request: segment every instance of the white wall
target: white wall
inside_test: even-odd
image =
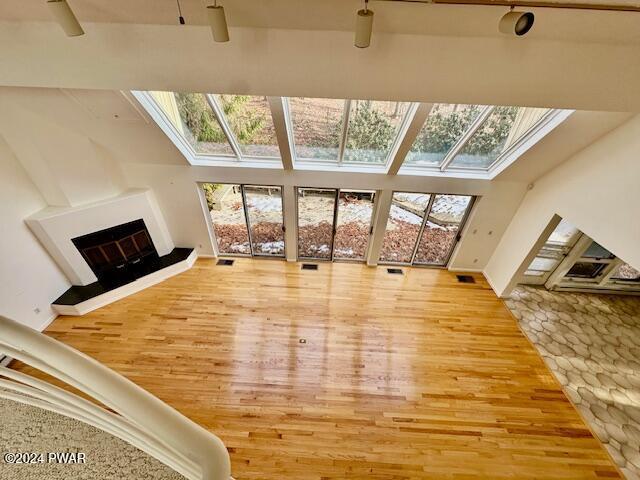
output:
[[[76,206],[116,195],[123,190],[122,180],[117,168],[108,150],[71,124],[64,122],[64,115],[74,115],[80,119],[91,116],[76,103],[58,90],[51,90],[44,98],[49,98],[49,102],[43,102],[42,90],[33,89],[0,89],[0,104],[2,111],[0,118],[0,128],[7,142],[15,153],[49,205],[64,206]],[[57,104],[50,101],[58,100]]]
[[[486,267],[484,272],[498,295],[507,296],[522,270],[527,267],[523,263],[554,214],[564,218],[626,262],[640,269],[640,116],[636,116],[621,126],[595,142],[538,180],[532,190],[528,192]]]
[[[469,179],[369,173],[355,173],[227,167],[192,167],[152,120],[133,103],[117,92],[82,90],[63,91],[56,89],[0,88],[0,102],[18,113],[15,126],[5,118],[0,124],[0,132],[14,133],[15,144],[22,148],[17,155],[20,161],[31,165],[33,145],[49,146],[49,150],[41,149],[47,155],[43,163],[54,173],[59,166],[70,173],[60,180],[54,175],[42,175],[37,167],[28,169],[32,176],[40,176],[36,183],[43,189],[56,189],[65,198],[74,198],[84,204],[115,191],[109,187],[121,185],[125,188],[151,188],[166,222],[169,233],[176,246],[197,248],[201,254],[212,254],[213,250],[196,188],[196,182],[256,183],[293,186],[311,186],[467,194],[481,197],[468,223],[462,239],[452,257],[451,269],[484,270],[525,193],[527,183],[535,177],[541,148],[547,158],[554,155],[553,149],[545,149],[546,142],[560,140],[554,136],[546,137],[518,160],[518,174],[511,177],[509,169],[492,181]],[[567,148],[584,143],[586,137],[596,137],[613,128],[624,118],[618,115],[584,112],[579,118],[593,118],[593,121],[574,121],[572,116],[563,127],[563,145]],[[36,136],[40,137],[41,125],[59,122],[68,138],[80,138],[83,145],[94,145],[90,155],[83,155],[87,150],[72,150],[70,158],[65,157],[64,143],[43,141],[36,137],[32,143],[24,133],[30,125],[25,119],[36,119]],[[96,178],[69,167],[82,162]],[[546,164],[546,169],[562,161],[556,159]]]
[[[55,316],[49,304],[69,287],[68,281],[24,223],[24,218],[45,207],[46,203],[2,137],[0,136],[0,223],[1,227],[0,246],[0,314],[16,320],[39,330],[43,329]],[[37,314],[34,309],[40,309]]]
[[[636,87],[640,82],[640,62],[629,61],[637,56],[638,14],[593,14],[586,19],[583,12],[536,11],[536,25],[526,38],[510,38],[497,34],[497,23],[505,8],[399,5],[395,2],[377,2],[372,46],[366,50],[353,47],[353,28],[358,1],[333,0],[334,14],[323,7],[324,17],[315,26],[307,23],[316,19],[323,2],[295,1],[276,28],[232,27],[230,43],[214,44],[209,27],[190,24],[185,26],[152,24],[143,11],[128,24],[122,23],[131,7],[127,5],[112,18],[98,23],[83,22],[87,35],[71,39],[61,34],[59,26],[49,22],[0,22],[0,59],[12,68],[0,68],[1,85],[120,90],[160,90],[375,99],[558,107],[610,111],[640,111],[640,100]],[[411,31],[407,23],[419,24],[445,11],[441,27]],[[550,33],[554,27],[557,32],[573,32],[558,38],[537,35],[543,29]],[[175,5],[155,1],[160,8],[172,8],[171,22],[175,22]],[[386,21],[394,33],[381,31],[380,25]],[[433,35],[434,30],[453,31],[453,35]],[[259,20],[252,7],[243,13]],[[278,2],[258,2],[251,0],[251,4],[265,3],[274,8]],[[483,31],[474,33],[473,25],[483,25]],[[623,30],[628,33],[622,42],[617,41]],[[204,10],[200,1],[199,17],[204,20]],[[457,23],[470,28],[459,33]],[[224,7],[232,9],[235,1]],[[236,19],[230,9],[229,19]]]
[[[391,176],[380,174],[323,172],[313,171],[286,171],[274,169],[203,167],[139,164],[123,164],[122,168],[127,181],[133,186],[153,189],[176,246],[193,246],[202,254],[213,254],[210,239],[197,190],[197,182],[242,183],[255,183],[271,185],[345,188],[467,194],[482,196],[469,220],[465,234],[452,259],[451,268],[481,270],[489,259],[499,239],[516,209],[526,189],[524,183],[399,175]]]

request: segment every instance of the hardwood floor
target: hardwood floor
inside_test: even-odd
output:
[[[386,274],[386,269],[350,264],[320,264],[319,271],[300,271],[300,265],[276,261],[241,259],[232,267],[215,265],[215,260],[200,259],[190,271],[83,317],[59,317],[46,333],[92,356],[134,381],[221,437],[230,449],[235,479],[286,479],[545,478],[619,478],[616,468],[562,392],[501,301],[478,274],[475,284],[460,284],[450,271],[408,268],[403,276]]]

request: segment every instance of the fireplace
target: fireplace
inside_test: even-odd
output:
[[[143,219],[133,221],[71,239],[73,243],[94,273],[100,282],[120,284],[134,280],[146,274],[150,266],[158,260],[158,254]]]

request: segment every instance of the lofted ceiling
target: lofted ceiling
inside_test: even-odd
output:
[[[206,0],[179,0],[188,25],[179,26],[176,0],[68,0],[87,33],[84,37],[66,38],[51,18],[44,0],[1,0],[0,11],[0,85],[111,90],[157,90],[414,101],[444,103],[511,105],[587,110],[639,112],[640,63],[633,60],[640,54],[640,13],[535,8],[536,24],[525,38],[504,37],[497,32],[497,21],[508,9],[503,6],[432,5],[408,1],[370,1],[370,8],[376,12],[372,44],[368,49],[353,48],[354,13],[363,3],[357,0],[223,0],[231,30],[231,42],[216,45],[206,24]],[[640,6],[640,0],[615,0],[610,4]],[[565,0],[573,4],[596,0]]]
[[[498,36],[497,21],[509,8],[505,6],[479,6],[438,4],[430,5],[420,0],[372,0],[369,7],[376,12],[375,31],[390,33],[463,36]],[[354,12],[364,4],[358,0],[221,0],[219,4],[224,5],[231,27],[342,31],[352,31],[354,24]],[[550,9],[535,7],[536,25],[527,38],[620,43],[640,43],[640,13]],[[68,0],[80,22],[152,25],[175,25],[179,22],[176,0]],[[0,4],[0,20],[18,22],[51,20],[45,1],[3,0]],[[203,0],[180,0],[181,9],[188,25],[207,25],[205,6],[210,2]],[[640,9],[640,0],[537,0],[535,4],[596,5],[606,4],[612,7],[631,7]],[[493,0],[468,0],[472,3],[480,1],[491,4]],[[511,0],[495,0],[500,4]],[[455,2],[467,0],[443,0]]]

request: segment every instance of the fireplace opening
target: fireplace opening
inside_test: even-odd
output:
[[[134,280],[146,274],[152,264],[158,261],[158,254],[143,219],[139,219],[134,221],[74,238],[72,241],[94,273],[100,282],[121,283]]]

